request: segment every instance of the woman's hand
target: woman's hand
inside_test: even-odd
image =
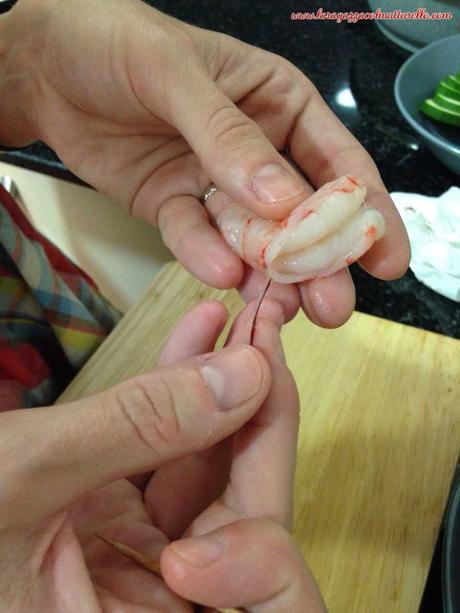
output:
[[[248,307],[233,329],[230,346],[216,353],[210,353],[227,317],[222,304],[206,301],[189,312],[177,327],[163,351],[159,367],[100,394],[64,405],[0,414],[0,610],[10,613],[26,611],[77,612],[133,610],[191,612],[194,599],[210,606],[247,606],[250,611],[305,611],[304,602],[311,602],[311,611],[320,611],[322,606],[315,584],[282,526],[289,526],[298,411],[295,387],[284,364],[278,331],[283,316],[279,305],[267,301],[256,330],[257,349],[242,345],[253,306]],[[124,543],[160,561],[165,582],[117,553],[96,537],[95,532]],[[145,492],[124,477],[144,472]],[[191,539],[168,543],[186,532]]]
[[[368,185],[368,201],[384,215],[388,233],[361,261],[371,274],[386,280],[402,275],[408,266],[409,250],[407,238],[396,210],[369,155],[329,109],[311,82],[287,60],[224,35],[198,28],[170,18],[136,0],[19,0],[15,8],[0,21],[0,116],[0,143],[22,144],[39,137],[51,146],[75,174],[120,202],[135,215],[159,226],[164,240],[176,256],[195,276],[214,287],[239,287],[248,301],[260,291],[262,277],[249,270],[210,224],[199,199],[211,181],[235,200],[264,217],[281,219],[314,189],[344,173],[353,173]],[[272,285],[271,296],[283,302],[287,318],[293,316],[300,304],[313,321],[328,328],[342,324],[354,309],[354,287],[347,269],[328,278],[287,286]],[[278,152],[287,149],[308,180],[302,178]]]

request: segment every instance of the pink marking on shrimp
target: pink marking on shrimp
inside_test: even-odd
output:
[[[299,220],[305,219],[315,212],[313,209],[307,209],[301,216]]]
[[[376,235],[377,231],[377,228],[374,226],[369,226],[369,227],[366,232],[365,235],[366,238],[372,238]]]
[[[349,257],[345,258],[345,261],[348,266],[352,264],[356,261],[356,259],[352,257]]]
[[[363,184],[359,180],[354,177],[350,175],[346,175],[347,179],[354,184],[354,185],[358,187]]]
[[[265,255],[266,250],[269,244],[270,244],[270,240],[267,240],[260,251],[258,263],[261,268],[266,268]]]
[[[337,188],[336,192],[337,191],[345,193],[350,193],[354,192],[357,187],[359,187],[363,186],[363,183],[358,180],[350,175],[346,175],[346,179],[351,183],[353,187],[346,188],[348,187]]]

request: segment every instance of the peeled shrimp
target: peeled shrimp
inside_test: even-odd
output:
[[[385,223],[381,214],[365,205],[366,187],[362,182],[347,174],[324,185],[293,210],[287,218],[281,221],[271,221],[256,216],[250,211],[234,202],[222,205],[212,197],[206,201],[206,207],[227,243],[251,267],[266,274],[270,278],[281,283],[291,283],[328,276],[357,260],[385,233]]]

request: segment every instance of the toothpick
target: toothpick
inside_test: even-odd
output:
[[[138,551],[118,541],[115,541],[101,534],[96,532],[95,535],[118,552],[136,563],[143,568],[153,573],[161,578],[162,576],[159,563]],[[227,609],[217,608],[216,611],[220,613],[244,613],[244,609],[225,608]]]
[[[126,557],[137,563],[139,565],[160,577],[162,577],[159,563],[134,549],[118,541],[115,541],[101,534],[96,532],[96,536],[107,544]]]

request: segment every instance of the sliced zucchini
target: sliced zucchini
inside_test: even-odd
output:
[[[431,118],[441,122],[460,127],[460,111],[458,112],[454,110],[449,109],[444,106],[440,106],[434,99],[428,99],[423,102],[421,109],[422,112]]]
[[[442,94],[454,99],[459,100],[460,102],[460,93],[456,91],[456,90],[449,86],[445,80],[442,80],[438,85],[436,91],[436,93]]]

